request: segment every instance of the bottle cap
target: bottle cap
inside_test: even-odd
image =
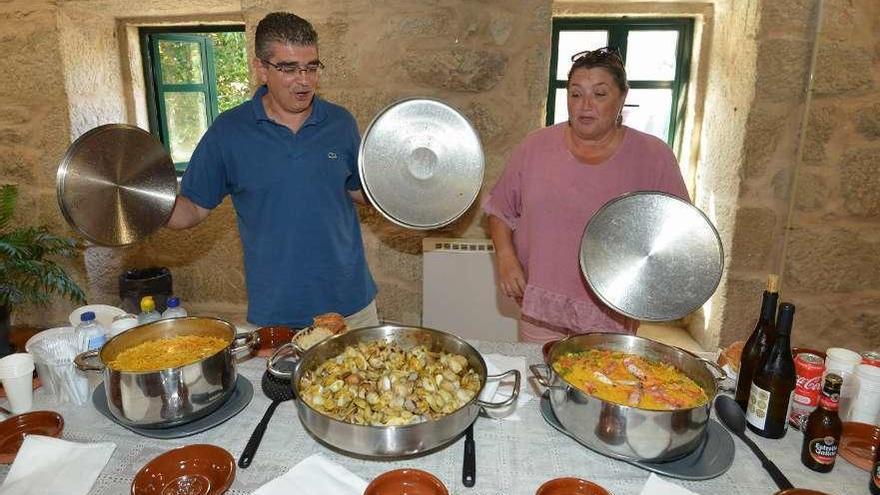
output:
[[[167,303],[167,307],[170,308],[175,308],[179,306],[179,298],[173,296],[168,298]]]
[[[147,312],[155,310],[155,303],[152,296],[144,296],[141,300],[140,304],[142,312]]]
[[[80,317],[80,319],[82,322],[95,320],[96,317],[94,312],[90,311],[85,311],[87,312],[82,313]]]

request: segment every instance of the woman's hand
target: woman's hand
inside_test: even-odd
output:
[[[504,295],[520,300],[523,296],[526,284],[524,272],[520,263],[516,256],[498,256],[499,282],[499,289]]]

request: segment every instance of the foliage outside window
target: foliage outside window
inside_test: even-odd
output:
[[[207,129],[220,113],[236,106],[249,97],[249,86],[247,56],[243,26],[230,27],[194,28],[141,28],[141,45],[144,61],[145,79],[148,86],[148,103],[151,131],[157,135],[170,153],[178,173],[183,172],[195,147]]]

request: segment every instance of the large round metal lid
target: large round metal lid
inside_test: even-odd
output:
[[[56,189],[59,206],[67,222],[84,237],[97,244],[107,246],[123,246],[141,240],[166,224],[171,215],[177,192],[177,183],[174,166],[170,156],[160,142],[149,133],[137,127],[123,124],[107,124],[88,131],[72,143],[57,170]]]
[[[704,304],[714,292],[720,281],[723,263],[723,247],[717,231],[705,214],[693,205],[675,196],[658,192],[635,192],[613,199],[600,208],[586,226],[580,245],[580,263],[583,274],[595,294],[612,309],[632,318],[650,321],[666,321],[680,318],[692,312]]]
[[[376,116],[366,131],[361,144],[359,158],[359,172],[365,194],[376,209],[390,221],[407,228],[423,230],[442,227],[456,220],[470,208],[480,191],[484,169],[484,157],[479,137],[470,122],[457,110],[440,101],[422,98],[402,100],[391,105]]]

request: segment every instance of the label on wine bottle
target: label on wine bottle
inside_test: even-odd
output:
[[[748,423],[757,428],[762,430],[765,428],[770,398],[770,392],[759,387],[752,382],[746,414],[746,419]]]
[[[809,442],[808,449],[811,458],[821,465],[830,465],[834,464],[837,455],[838,447],[838,441],[832,436],[826,436],[824,437],[814,439]]]

